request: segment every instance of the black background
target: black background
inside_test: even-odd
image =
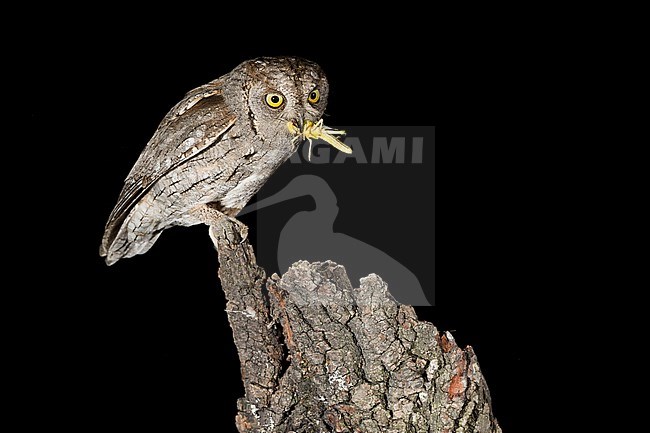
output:
[[[51,290],[29,292],[33,304],[41,313],[34,343],[39,353],[32,370],[41,379],[44,398],[62,404],[49,415],[62,423],[80,424],[91,431],[99,427],[159,427],[178,425],[181,432],[203,424],[220,431],[234,431],[235,399],[242,395],[238,362],[226,319],[224,298],[218,284],[216,255],[204,227],[169,230],[146,255],[107,268],[97,252],[104,224],[128,171],[165,113],[186,91],[224,74],[243,60],[262,55],[298,55],[318,62],[327,73],[332,87],[328,111],[331,125],[436,125],[436,307],[416,309],[420,317],[433,322],[440,330],[452,330],[459,344],[474,347],[492,395],[494,410],[505,431],[523,431],[524,422],[521,377],[528,367],[527,348],[531,337],[525,323],[530,275],[525,279],[525,228],[518,222],[527,210],[512,210],[522,191],[509,188],[513,176],[490,168],[487,161],[508,156],[512,150],[501,147],[503,130],[499,110],[503,82],[487,55],[470,44],[452,56],[425,26],[403,22],[403,27],[369,26],[355,31],[345,43],[329,41],[324,27],[313,33],[299,27],[288,35],[267,35],[265,20],[252,24],[263,43],[239,42],[234,32],[197,32],[185,17],[152,32],[135,25],[84,23],[60,34],[45,34],[26,55],[28,86],[24,98],[30,140],[47,170],[48,182],[32,197],[40,209],[49,209],[46,221],[38,213],[25,218],[38,233],[47,262],[41,273],[53,282]],[[387,206],[397,220],[419,210],[415,201],[407,213],[399,207]],[[35,250],[29,245],[24,257],[32,260]],[[425,255],[434,245],[419,245]],[[27,282],[42,275],[24,275]],[[512,230],[523,234],[513,241]],[[253,215],[243,220],[254,225]]]

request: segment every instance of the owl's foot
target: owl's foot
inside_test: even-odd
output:
[[[237,225],[240,236],[240,243],[243,243],[248,237],[248,227],[243,223],[235,218],[225,214],[210,204],[202,204],[193,209],[190,213],[191,217],[195,219],[197,223],[202,223],[209,226],[209,234],[215,246],[217,245],[217,237],[214,230],[222,223],[224,219],[231,221]]]
[[[233,217],[225,216],[225,218],[237,225],[240,237],[240,244],[244,243],[247,239],[249,230],[245,224]],[[218,227],[214,225],[209,225],[209,234],[215,246],[217,245],[217,237],[215,229]]]

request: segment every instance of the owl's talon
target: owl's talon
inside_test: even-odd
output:
[[[214,232],[215,226],[209,226],[208,229],[209,235],[213,244],[215,249],[217,249],[218,241],[218,237]]]
[[[239,227],[239,232],[241,239],[239,243],[242,244],[248,239],[249,228],[245,224],[238,220],[234,218],[230,218],[231,220],[232,221],[236,223]]]

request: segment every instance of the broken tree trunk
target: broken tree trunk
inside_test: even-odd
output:
[[[442,334],[430,323],[418,321],[413,308],[395,302],[381,278],[373,274],[361,280],[360,289],[352,286],[343,267],[332,262],[315,263],[297,262],[280,279],[276,274],[267,279],[262,268],[257,266],[252,246],[242,241],[237,226],[227,220],[211,230],[220,262],[219,275],[227,301],[227,312],[240,360],[245,396],[238,400],[237,427],[241,433],[401,432],[502,432],[492,413],[489,392],[472,348],[460,349],[449,332]]]

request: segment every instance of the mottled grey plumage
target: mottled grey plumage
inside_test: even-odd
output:
[[[108,220],[100,249],[100,255],[106,257],[106,263],[110,265],[122,258],[146,253],[165,229],[175,225],[188,226],[206,222],[205,209],[224,216],[234,217],[280,165],[287,160],[306,136],[295,131],[303,131],[303,125],[317,122],[322,116],[327,103],[328,83],[320,67],[314,63],[298,58],[260,58],[242,63],[229,73],[188,93],[164,118],[127,177],[117,203]],[[268,95],[277,95],[284,100],[281,106],[273,108]],[[318,101],[314,101],[315,89],[319,92]]]

